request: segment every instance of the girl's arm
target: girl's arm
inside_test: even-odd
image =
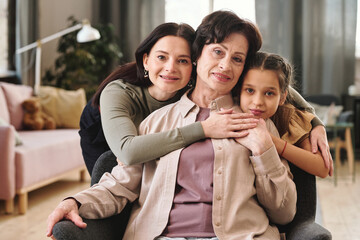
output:
[[[283,157],[298,167],[309,173],[319,177],[324,178],[329,175],[329,169],[325,165],[321,153],[317,152],[318,153],[311,153],[311,146],[309,138],[305,138],[299,145],[299,147],[292,144],[288,143],[281,139],[272,135],[272,139],[276,147],[278,153]],[[286,142],[286,147],[285,145]],[[284,149],[285,146],[285,151]]]
[[[313,153],[317,153],[319,148],[325,163],[326,167],[330,169],[330,176],[332,175],[333,169],[332,162],[333,162],[328,143],[326,135],[326,131],[323,123],[315,114],[315,109],[295,90],[291,86],[289,90],[289,94],[291,97],[291,102],[297,109],[302,109],[315,115],[314,119],[311,122],[313,128],[311,135],[310,141],[312,150]],[[313,131],[315,129],[317,131]]]

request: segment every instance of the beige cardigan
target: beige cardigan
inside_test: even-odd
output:
[[[293,219],[296,209],[296,190],[286,161],[280,159],[274,146],[260,156],[250,157],[250,152],[243,146],[230,139],[212,139],[215,155],[214,164],[213,221],[214,231],[218,238],[227,240],[234,239],[280,239],[278,230],[272,223],[286,224]],[[97,185],[74,196],[81,204],[80,215],[86,218],[104,218],[120,212],[128,201],[135,202],[125,234],[124,239],[150,240],[160,235],[166,226],[171,208],[174,194],[180,149],[170,153],[159,159],[138,165],[130,166],[119,165],[113,169],[112,174],[105,174]],[[164,107],[156,111],[146,118],[140,126],[140,133],[144,134],[163,131],[173,128],[190,124],[194,122],[199,109],[185,94],[179,102]],[[211,107],[212,112],[222,108],[236,107],[229,95],[212,102]],[[273,134],[277,133],[275,128],[271,121],[266,122]],[[146,146],[138,150],[147,151]]]

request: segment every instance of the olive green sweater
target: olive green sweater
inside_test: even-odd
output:
[[[160,133],[138,136],[138,127],[142,121],[152,112],[164,106],[179,100],[183,92],[179,92],[176,96],[167,101],[158,101],[149,94],[148,89],[127,83],[120,80],[116,80],[108,84],[104,89],[100,97],[100,106],[102,125],[106,140],[111,150],[121,162],[128,165],[146,162],[157,158],[175,150],[186,146],[201,139],[205,138],[204,132],[200,122],[193,123],[187,126]],[[152,146],[150,151],[143,151],[141,146]]]
[[[110,148],[119,160],[125,164],[129,165],[146,162],[158,158],[175,150],[184,147],[201,139],[205,138],[204,132],[200,122],[196,122],[189,125],[168,131],[145,135],[138,136],[138,127],[143,120],[152,112],[164,106],[179,100],[183,92],[179,91],[177,95],[167,101],[158,101],[149,94],[148,89],[123,82],[122,80],[117,80],[108,84],[104,89],[100,97],[100,105],[102,125],[106,140]],[[307,111],[314,113],[313,109],[295,90],[291,90],[290,93],[294,100],[294,105]],[[151,151],[143,151],[141,146],[151,146]],[[320,120],[313,120],[312,125],[315,126],[321,124]]]

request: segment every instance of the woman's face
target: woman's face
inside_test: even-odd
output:
[[[149,92],[156,100],[164,101],[174,96],[176,92],[186,86],[189,81],[191,76],[192,66],[191,60],[190,47],[188,43],[184,38],[175,36],[166,36],[161,38],[160,38],[152,48],[149,54],[144,54],[143,59],[144,68],[149,72],[149,78],[153,85],[149,87]]]
[[[205,45],[197,62],[197,77],[196,86],[197,88],[211,90],[213,98],[219,97],[229,93],[238,81],[243,70],[248,50],[248,42],[244,35],[237,33],[232,33],[222,42]]]

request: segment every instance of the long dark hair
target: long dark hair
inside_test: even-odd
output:
[[[115,80],[121,79],[127,82],[138,86],[147,87],[153,85],[149,78],[144,77],[143,54],[149,54],[152,48],[160,38],[167,36],[176,36],[184,38],[188,43],[191,48],[195,35],[195,31],[190,25],[182,23],[181,24],[173,23],[164,23],[155,28],[148,36],[145,40],[142,41],[136,50],[135,55],[135,61],[120,66],[113,71],[99,86],[96,92],[93,97],[92,102],[92,106],[99,106],[100,100],[100,95],[106,85]]]
[[[221,11],[216,11],[206,16],[196,30],[195,39],[192,46],[192,53],[196,61],[200,56],[205,45],[206,44],[216,43],[220,43],[224,41],[226,37],[227,37],[233,33],[237,33],[241,34],[245,36],[247,40],[249,45],[244,70],[245,70],[247,66],[247,62],[252,59],[257,51],[261,48],[262,44],[262,37],[260,32],[256,25],[249,21],[239,17],[234,13],[230,11],[226,11],[220,10]],[[235,85],[234,89],[239,88]],[[240,81],[238,81],[238,85]]]

